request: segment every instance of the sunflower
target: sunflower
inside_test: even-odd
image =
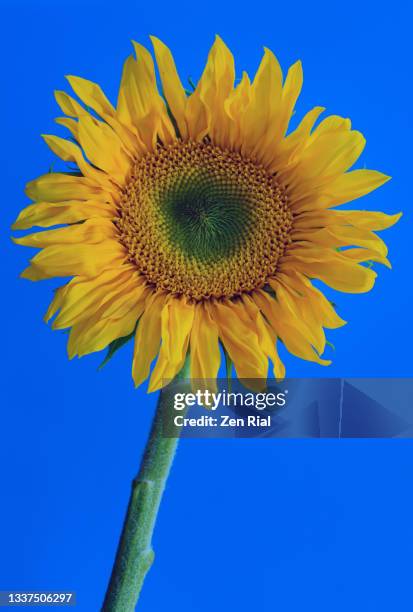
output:
[[[389,265],[385,243],[373,232],[391,227],[401,216],[376,212],[334,209],[379,187],[390,178],[377,171],[362,169],[349,171],[362,152],[366,141],[360,132],[352,130],[350,120],[332,115],[316,123],[324,109],[316,106],[306,114],[295,130],[288,133],[289,122],[302,86],[301,62],[292,65],[284,81],[277,58],[267,48],[252,83],[246,72],[235,86],[234,56],[217,36],[200,80],[190,93],[182,86],[170,51],[159,39],[151,37],[162,87],[159,93],[153,58],[145,47],[134,43],[136,57],[129,56],[124,66],[116,108],[97,84],[73,75],[67,79],[82,104],[63,91],[56,91],[56,100],[65,116],[55,120],[72,134],[70,139],[45,134],[45,142],[63,161],[75,163],[75,171],[47,173],[27,184],[27,195],[35,202],[21,211],[13,229],[64,227],[37,232],[14,240],[19,244],[42,248],[21,275],[33,281],[55,277],[74,277],[58,289],[45,317],[55,329],[70,328],[68,351],[70,358],[117,346],[134,335],[133,379],[137,386],[149,376],[153,360],[157,359],[150,377],[149,391],[158,390],[181,369],[189,352],[191,379],[215,379],[219,370],[222,346],[240,378],[266,379],[270,360],[275,377],[283,378],[286,372],[276,347],[280,340],[293,355],[325,366],[331,363],[321,357],[326,345],[324,328],[334,329],[344,324],[325,295],[312,283],[315,278],[336,290],[352,293],[369,292],[377,278],[371,262]]]

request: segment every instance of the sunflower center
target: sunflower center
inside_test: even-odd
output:
[[[231,297],[261,287],[276,271],[277,263],[289,241],[292,218],[285,192],[272,176],[262,167],[236,153],[209,144],[190,142],[179,142],[163,147],[137,161],[123,197],[117,222],[122,241],[130,253],[130,258],[149,282],[159,288],[197,300],[213,297]]]
[[[213,174],[209,169],[201,167],[196,167],[187,171],[180,180],[166,186],[162,197],[164,220],[168,228],[168,235],[171,242],[176,244],[189,258],[193,258],[201,262],[212,262],[227,258],[237,251],[238,244],[246,240],[245,224],[250,222],[247,203],[244,192],[238,185],[225,181],[225,177]]]

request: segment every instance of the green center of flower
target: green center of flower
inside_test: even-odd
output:
[[[172,146],[160,147],[137,162],[124,193],[117,222],[122,241],[129,251],[130,258],[150,284],[175,294],[181,294],[195,300],[236,296],[263,286],[276,271],[277,263],[290,239],[292,217],[284,190],[264,168],[236,153],[205,143],[176,141]]]
[[[163,192],[161,209],[168,229],[169,239],[188,256],[196,259],[201,262],[212,262],[227,258],[236,253],[246,241],[254,220],[249,213],[248,195],[242,187],[233,182],[229,182],[225,176],[212,176],[204,171],[195,168],[192,173],[188,173],[184,181],[175,182]]]

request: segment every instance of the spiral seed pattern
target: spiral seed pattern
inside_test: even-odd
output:
[[[156,150],[137,161],[124,192],[116,222],[123,243],[129,251],[130,258],[150,284],[174,294],[180,294],[197,301],[210,298],[230,298],[263,286],[276,271],[278,262],[291,238],[292,216],[285,191],[264,168],[234,152],[222,149],[207,142],[177,142],[167,146],[159,146]]]

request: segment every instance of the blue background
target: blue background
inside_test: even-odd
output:
[[[11,245],[9,227],[24,204],[23,184],[48,169],[54,158],[38,135],[59,132],[52,121],[59,113],[51,92],[66,88],[64,74],[76,74],[99,82],[114,101],[124,60],[131,51],[131,38],[146,43],[148,34],[156,34],[172,47],[182,77],[198,78],[215,33],[220,33],[235,54],[238,68],[254,72],[264,44],[274,50],[284,68],[300,57],[304,62],[305,86],[297,108],[298,117],[314,105],[325,105],[330,113],[348,115],[368,139],[360,164],[392,174],[393,180],[361,203],[361,207],[389,212],[406,211],[401,223],[385,233],[394,270],[382,269],[373,292],[357,296],[331,293],[348,325],[328,335],[336,347],[329,370],[285,356],[289,376],[411,376],[411,142],[410,21],[407,2],[393,1],[381,9],[375,1],[272,3],[206,2],[45,2],[1,2],[2,111],[1,148],[2,230],[1,473],[1,554],[0,589],[72,589],[78,591],[79,611],[98,611],[108,579],[132,479],[137,467],[157,396],[134,390],[130,377],[131,346],[126,348],[101,372],[96,371],[102,355],[68,362],[65,352],[66,335],[52,332],[41,321],[56,282],[34,283],[17,279],[31,252]],[[411,609],[412,500],[413,447],[411,441],[183,440],[169,482],[153,540],[157,558],[145,584],[139,609],[151,612],[167,609],[196,612],[227,609],[295,612],[303,609],[373,611]]]

